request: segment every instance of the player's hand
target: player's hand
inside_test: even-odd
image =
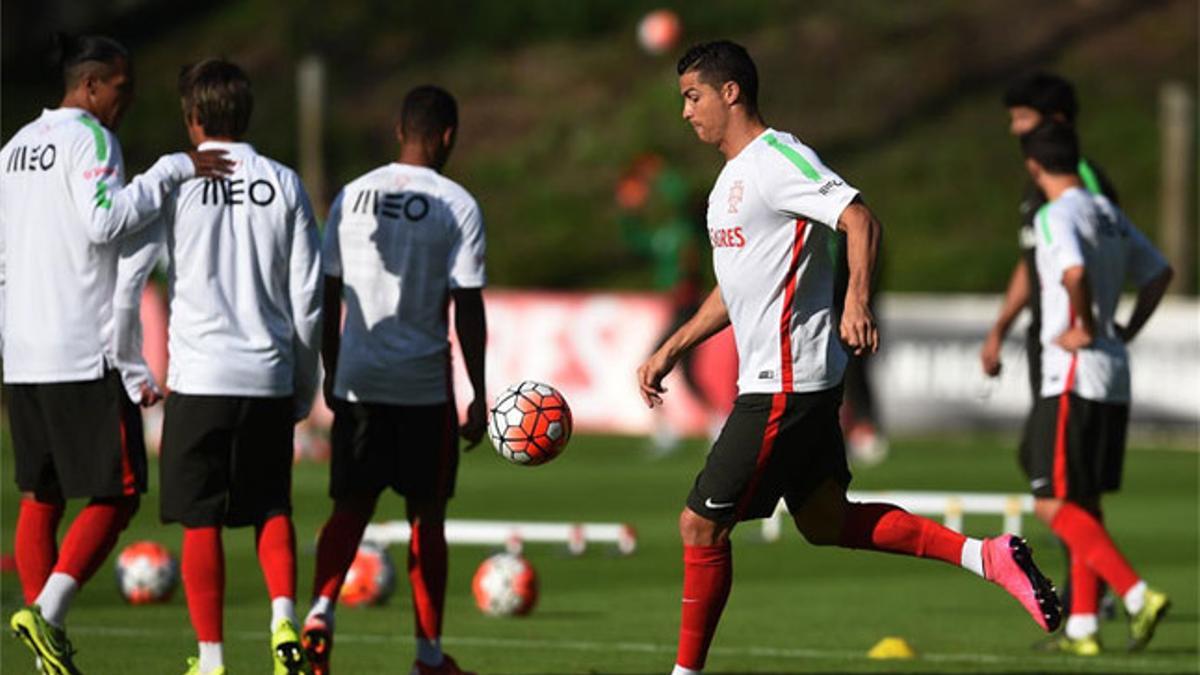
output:
[[[637,376],[640,394],[649,408],[654,408],[662,405],[662,394],[668,390],[662,386],[662,381],[673,368],[675,361],[669,354],[665,348],[658,350],[647,359],[637,370]]]
[[[840,335],[842,340],[852,351],[854,355],[874,354],[877,350],[879,345],[879,333],[872,313],[866,301],[854,301],[847,298],[840,325]]]
[[[1127,326],[1114,322],[1113,326],[1116,336],[1120,339],[1122,343],[1128,343],[1133,339],[1133,335],[1130,332]]]
[[[466,450],[470,450],[479,444],[486,430],[487,422],[487,407],[485,399],[480,397],[473,400],[467,410],[467,418],[460,430],[460,435],[467,443]]]
[[[209,178],[219,178],[227,176],[233,172],[234,162],[228,158],[226,151],[221,149],[210,149],[208,150],[191,150],[186,153],[194,166],[196,177]]]
[[[162,393],[155,387],[147,382],[141,385],[139,405],[142,407],[148,407],[152,406],[163,399]]]
[[[1069,352],[1073,352],[1090,346],[1093,340],[1092,334],[1081,325],[1078,324],[1061,333],[1055,340],[1055,344]]]
[[[997,377],[1001,372],[1002,368],[1001,355],[1002,339],[1000,335],[993,331],[988,334],[980,353],[981,364],[984,373],[990,377]]]

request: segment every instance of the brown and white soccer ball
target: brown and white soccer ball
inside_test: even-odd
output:
[[[396,579],[395,568],[386,550],[373,544],[363,543],[359,547],[346,575],[339,596],[339,603],[350,606],[384,605],[395,589]]]
[[[497,399],[489,414],[488,433],[497,453],[509,461],[521,465],[540,465],[560,455],[570,437],[573,425],[571,412],[562,394],[549,385],[528,380],[507,388]]]
[[[667,9],[660,9],[651,12],[644,16],[638,24],[637,35],[640,46],[647,52],[653,55],[659,55],[675,48],[682,35],[682,24],[680,18],[674,11]]]
[[[168,549],[155,541],[137,541],[126,546],[117,557],[115,568],[118,588],[123,598],[131,604],[137,605],[164,602],[169,599],[178,584],[179,578],[179,568],[177,562]]]
[[[519,555],[508,553],[500,553],[487,558],[478,568],[473,579],[472,588],[477,607],[486,615],[499,617],[528,615],[535,606],[538,598],[538,582],[535,570],[527,560]]]

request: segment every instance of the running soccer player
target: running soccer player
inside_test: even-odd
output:
[[[448,322],[449,303],[454,305],[455,329],[474,394],[460,435],[473,447],[484,435],[486,415],[484,364],[486,328],[481,290],[485,283],[485,233],[479,205],[463,187],[440,174],[453,149],[458,119],[456,100],[440,87],[420,86],[406,93],[396,134],[400,144],[398,159],[348,183],[332,203],[324,238],[325,316],[323,359],[326,370],[326,397],[334,411],[330,489],[334,508],[319,537],[311,608],[304,625],[304,643],[317,675],[329,674],[336,598],[381,493],[389,487],[405,497],[411,533],[407,563],[415,615],[416,657],[411,672],[415,675],[458,675],[464,673],[440,647],[448,557],[444,526],[447,501],[453,495],[458,459],[458,422],[451,380]],[[344,328],[340,319],[345,302]]]
[[[1050,201],[1037,211],[1036,269],[1040,279],[1041,346],[1040,389],[1028,422],[1030,451],[1022,460],[1035,498],[1035,513],[1069,546],[1073,581],[1072,608],[1059,649],[1078,655],[1096,655],[1101,649],[1097,636],[1097,577],[1101,578],[1122,598],[1130,619],[1130,650],[1144,649],[1169,606],[1167,595],[1148,587],[1122,555],[1099,518],[1101,493],[1119,486],[1131,391],[1126,345],[1139,333],[1165,293],[1173,274],[1165,259],[1106,196],[1089,194],[1078,172],[1079,153],[1074,131],[1066,125],[1046,124],[1020,138],[1029,174]],[[1136,305],[1126,325],[1116,323],[1115,310],[1121,290],[1128,280],[1138,288]]]
[[[983,372],[990,377],[999,376],[1002,367],[1001,354],[1003,342],[1016,318],[1028,307],[1030,318],[1025,337],[1031,407],[1041,396],[1040,285],[1035,258],[1036,235],[1034,217],[1047,200],[1046,194],[1031,180],[1027,185],[1019,207],[1022,224],[1018,234],[1020,255],[1010,277],[1000,312],[981,348],[980,356]],[[1004,93],[1003,102],[1008,112],[1010,134],[1018,138],[1036,128],[1045,121],[1074,127],[1079,107],[1073,85],[1061,76],[1035,71],[1014,81]],[[1081,156],[1076,170],[1085,188],[1093,194],[1104,194],[1115,205],[1119,204],[1115,188],[1098,164]],[[1072,583],[1068,581],[1059,587],[1065,614],[1070,612]],[[1026,459],[1030,452],[1030,430],[1027,424],[1022,431],[1019,454]],[[1115,466],[1104,475],[1121,475],[1122,456],[1114,458]],[[1072,578],[1069,550],[1065,545],[1067,577]],[[1053,640],[1048,645],[1057,649],[1060,642]],[[1104,489],[1111,492],[1116,486],[1108,486]],[[1099,512],[1092,512],[1096,517],[1103,517]]]
[[[814,152],[792,135],[767,127],[757,109],[757,69],[744,48],[726,40],[693,46],[677,64],[684,116],[702,142],[717,147],[727,161],[709,196],[708,224],[718,284],[695,315],[640,367],[637,374],[642,397],[651,408],[662,404],[662,380],[684,353],[732,322],[739,359],[739,397],[694,486],[679,520],[684,562],[682,614],[675,675],[700,673],[732,583],[730,533],[739,521],[769,516],[782,495],[799,530],[813,544],[874,550],[941,560],[967,569],[1012,593],[1044,630],[1055,630],[1061,611],[1051,583],[1040,574],[1024,541],[1010,534],[984,540],[972,539],[887,503],[849,503],[845,493],[850,480],[838,416],[847,348],[858,355],[876,351],[880,338],[868,302],[882,227],[851,185],[824,165]],[[839,289],[834,277],[840,261],[848,264],[848,288]]]
[[[99,35],[61,39],[61,64],[66,92],[59,106],[22,128],[0,151],[0,334],[3,344],[4,377],[15,455],[15,478],[22,495],[14,538],[17,567],[26,604],[11,617],[11,627],[32,651],[45,673],[77,673],[64,625],[73,598],[105,560],[134,513],[146,488],[146,461],[139,406],[155,403],[159,394],[148,384],[125,391],[113,342],[114,288],[123,239],[152,221],[172,188],[194,175],[215,175],[224,172],[227,162],[214,152],[166,155],[127,185],[121,147],[114,133],[133,98],[133,72],[130,54],[116,41]],[[55,536],[67,499],[89,499],[70,526],[59,550]]]
[[[234,162],[234,172],[226,179],[188,181],[176,192],[156,225],[167,249],[170,314],[168,333],[170,358],[161,455],[161,521],[183,525],[182,575],[190,618],[199,642],[199,655],[189,659],[188,675],[225,674],[223,647],[223,603],[225,572],[221,528],[254,526],[257,553],[271,602],[270,643],[276,675],[311,673],[300,644],[295,613],[295,539],[291,516],[291,480],[294,424],[308,415],[317,389],[321,307],[319,238],[308,195],[294,170],[259,154],[244,138],[254,104],[249,80],[238,65],[211,58],[183,69],[178,82],[188,136],[199,149],[223,149]]]

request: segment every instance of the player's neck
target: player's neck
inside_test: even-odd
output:
[[[739,154],[746,146],[752,142],[767,129],[762,119],[756,115],[752,117],[736,114],[731,116],[725,133],[718,147],[727,161],[731,160]]]
[[[396,161],[401,164],[411,165],[428,168],[440,173],[444,161],[439,161],[435,154],[428,149],[424,144],[417,144],[403,143],[400,148],[399,154]]]
[[[1082,186],[1082,182],[1078,175],[1074,174],[1043,174],[1038,181],[1039,186],[1049,201],[1057,200],[1064,193],[1073,188]]]
[[[96,112],[89,107],[85,93],[81,89],[77,89],[65,94],[59,105],[60,108],[72,108],[84,110],[94,117],[97,117]]]

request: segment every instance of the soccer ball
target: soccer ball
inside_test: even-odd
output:
[[[508,553],[500,553],[487,558],[479,567],[474,575],[472,587],[477,607],[485,614],[491,616],[519,616],[528,614],[535,606],[538,595],[538,585],[536,572],[528,561],[519,555]]]
[[[138,541],[127,546],[119,553],[116,563],[116,578],[120,594],[131,604],[137,605],[164,602],[170,598],[179,581],[179,568],[176,560],[166,548],[154,541]]]
[[[393,563],[385,550],[373,544],[364,543],[359,546],[356,555],[347,572],[339,597],[340,602],[349,606],[381,605],[387,601],[395,589],[396,573]]]
[[[637,35],[639,43],[644,50],[653,55],[660,55],[676,46],[682,34],[682,24],[677,14],[669,9],[658,9],[644,16],[638,24]]]
[[[507,460],[520,465],[538,465],[549,461],[561,453],[570,437],[572,429],[572,414],[563,396],[551,386],[533,381],[524,381],[507,389],[499,396],[490,412],[488,432],[496,451]]]

